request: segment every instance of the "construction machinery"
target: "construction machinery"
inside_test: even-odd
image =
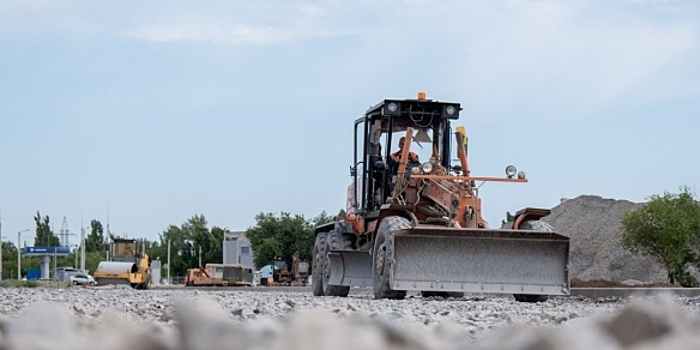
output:
[[[346,216],[315,228],[313,267],[313,294],[317,296],[347,296],[352,286],[373,287],[375,298],[403,299],[408,291],[420,292],[424,296],[462,296],[466,293],[508,294],[523,302],[543,301],[552,295],[568,295],[570,291],[569,272],[569,238],[554,231],[552,227],[540,219],[551,212],[547,209],[528,207],[516,212],[514,221],[505,227],[491,228],[482,216],[482,203],[478,193],[484,182],[524,183],[528,181],[524,172],[511,165],[506,166],[506,177],[473,176],[468,161],[468,140],[464,126],[453,128],[452,123],[460,117],[460,103],[431,100],[421,91],[416,99],[386,99],[371,107],[354,124],[354,159],[349,171],[353,182],[348,186]],[[392,153],[394,146],[401,149]]]
[[[229,282],[222,279],[224,278],[212,278],[206,268],[201,266],[197,268],[189,268],[187,271],[184,282],[185,286],[227,286]]]
[[[274,286],[306,286],[308,282],[309,272],[309,266],[308,262],[301,259],[300,255],[297,251],[292,258],[292,266],[291,270],[289,269],[286,261],[281,259],[275,258],[272,265],[272,281],[267,285]]]
[[[254,275],[253,269],[239,264],[228,264],[208,263],[204,267],[192,268],[188,269],[185,278],[185,286],[252,286]]]
[[[291,275],[293,279],[290,283],[293,287],[298,285],[302,286],[306,286],[308,282],[309,272],[309,266],[308,262],[301,259],[298,252],[293,255]]]
[[[111,284],[117,285],[122,284],[126,284],[135,289],[150,289],[152,283],[150,266],[152,259],[145,251],[145,241],[140,241],[136,239],[122,238],[117,235],[109,245],[109,256],[108,261],[101,261],[98,265],[94,273],[93,277],[99,286]]]

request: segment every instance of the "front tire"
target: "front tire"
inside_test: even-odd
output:
[[[549,232],[555,232],[551,225],[546,222],[539,220],[531,220],[525,222],[520,225],[520,230],[527,230]],[[516,301],[521,302],[526,302],[530,303],[543,302],[547,301],[550,298],[546,295],[537,295],[519,294],[515,294],[514,297]]]
[[[389,273],[393,267],[393,245],[394,233],[399,230],[412,228],[410,221],[400,216],[390,216],[383,219],[379,226],[373,249],[373,267],[374,291],[375,299],[404,299],[406,295],[406,291],[393,290],[390,285],[390,278]]]
[[[324,268],[322,278],[323,276],[323,287],[324,295],[329,296],[336,296],[345,297],[349,294],[350,286],[341,286],[329,285],[330,273],[330,264],[329,253],[331,249],[352,249],[352,242],[340,232],[335,231],[331,231],[327,237],[324,252]]]
[[[324,296],[323,276],[325,256],[325,251],[327,232],[320,232],[316,237],[313,253],[312,271],[313,281],[313,296]]]

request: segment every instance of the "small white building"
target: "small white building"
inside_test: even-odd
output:
[[[240,264],[244,266],[251,267],[255,271],[259,270],[254,265],[254,255],[249,241],[245,236],[245,231],[226,231],[224,234],[223,249],[223,264]]]

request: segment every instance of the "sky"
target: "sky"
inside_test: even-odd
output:
[[[465,125],[469,139],[469,163],[474,176],[503,176],[506,165],[513,164],[528,175],[529,183],[486,183],[480,188],[484,217],[493,226],[499,226],[507,211],[514,212],[523,207],[554,207],[564,198],[591,195],[642,202],[651,195],[700,185],[700,4],[696,1],[629,0],[511,1],[332,0],[322,1],[110,1],[3,0],[0,4],[0,218],[3,236],[14,241],[23,229],[22,239],[32,246],[37,212],[48,216],[57,235],[65,217],[72,245],[78,243],[80,228],[97,218],[115,234],[154,240],[170,225],[180,225],[194,215],[204,215],[209,225],[237,231],[255,225],[256,214],[289,212],[311,218],[325,211],[333,215],[344,206],[353,154],[353,121],[384,98],[413,98],[422,90],[432,99],[462,103],[461,119],[454,125]]]

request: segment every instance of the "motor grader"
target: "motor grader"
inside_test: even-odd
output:
[[[313,296],[347,296],[351,287],[373,287],[375,298],[403,299],[408,291],[419,292],[424,296],[462,296],[466,293],[507,294],[522,302],[545,301],[550,295],[566,295],[570,294],[569,265],[569,238],[554,231],[552,227],[540,219],[551,212],[547,209],[526,207],[516,212],[513,222],[505,227],[491,228],[482,216],[482,204],[477,183],[491,182],[524,183],[528,181],[524,173],[512,165],[506,166],[506,177],[473,176],[468,161],[468,140],[464,126],[453,128],[452,122],[460,118],[461,104],[428,99],[422,91],[416,99],[386,99],[371,107],[354,122],[354,161],[349,171],[353,182],[348,186],[346,216],[315,228],[315,241],[313,253]],[[399,147],[399,151],[392,151],[392,147]]]

